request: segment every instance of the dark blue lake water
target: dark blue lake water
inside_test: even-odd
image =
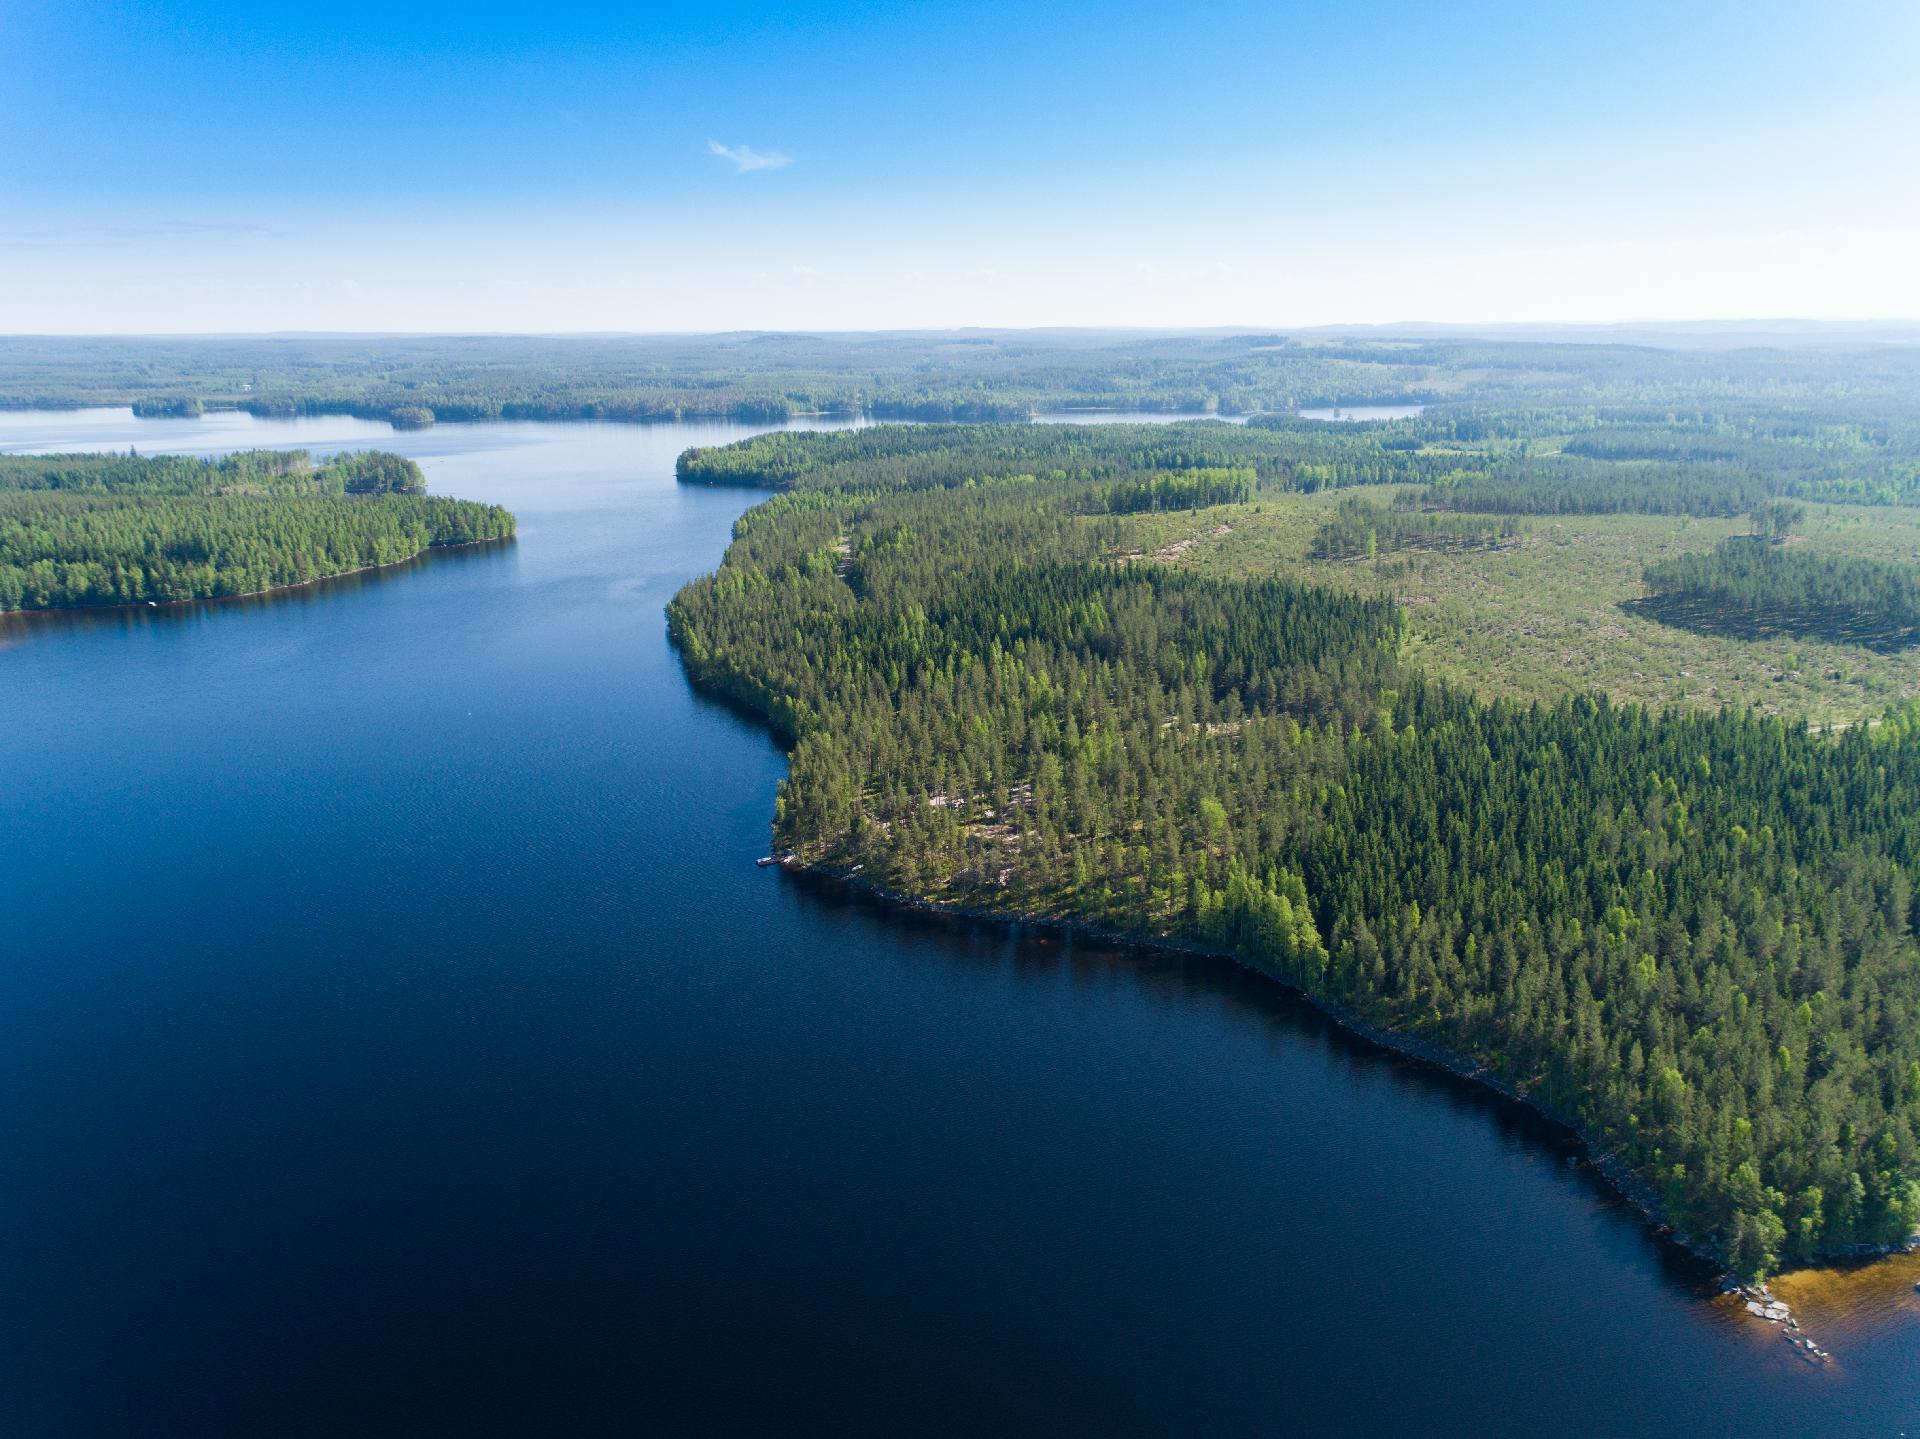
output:
[[[1837,1364],[1807,1369],[1768,1328],[1738,1317],[1577,1165],[1552,1129],[1457,1082],[1350,1041],[1271,985],[1229,967],[907,919],[758,868],[783,755],[756,725],[692,692],[666,643],[662,607],[682,581],[715,565],[749,493],[676,487],[676,452],[747,433],[736,426],[479,425],[403,435],[352,420],[135,422],[121,412],[0,416],[0,447],[45,449],[383,445],[419,457],[437,491],[509,504],[520,539],[261,602],[6,621],[0,643],[0,1433],[17,1436],[726,1433],[1025,1434],[1815,1435],[1920,1433],[1920,1297],[1886,1279],[1808,1316]]]

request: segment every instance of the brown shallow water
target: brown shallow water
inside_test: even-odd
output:
[[[1920,1257],[1919,1250],[1860,1263],[1803,1270],[1776,1277],[1770,1289],[1793,1309],[1800,1322],[1841,1360],[1849,1341],[1877,1341],[1896,1334],[1920,1335]]]

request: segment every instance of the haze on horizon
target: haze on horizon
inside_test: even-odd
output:
[[[1629,3],[1581,13],[1502,2],[1455,9],[1398,2],[1336,15],[1317,5],[1229,3],[1207,21],[1148,5],[948,8],[929,4],[557,7],[136,3],[120,6],[18,0],[0,15],[0,331],[50,333],[333,331],[680,331],[1069,325],[1186,327],[1431,321],[1616,322],[1779,316],[1857,319],[1920,315],[1920,90],[1911,84],[1920,10],[1887,0],[1811,4]]]

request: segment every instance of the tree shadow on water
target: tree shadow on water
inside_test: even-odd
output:
[[[0,612],[0,647],[21,643],[60,629],[132,632],[162,627],[196,624],[224,616],[272,607],[333,602],[352,592],[379,585],[430,568],[495,563],[512,552],[517,541],[512,535],[500,539],[430,548],[406,559],[255,593],[163,603],[65,607],[50,609]]]
[[[1575,1131],[1534,1107],[1451,1070],[1355,1032],[1278,979],[1223,956],[1078,935],[1060,926],[946,913],[895,902],[859,884],[829,876],[782,870],[782,877],[804,889],[810,901],[849,921],[883,924],[912,943],[901,945],[903,954],[932,957],[972,971],[1004,966],[1037,979],[1062,973],[1091,984],[1135,984],[1161,1003],[1207,1005],[1233,1022],[1258,1024],[1277,1043],[1314,1049],[1359,1084],[1384,1082],[1403,1092],[1410,1102],[1439,1102],[1491,1126],[1505,1148],[1556,1165],[1579,1184],[1588,1201],[1635,1234],[1663,1283],[1693,1299],[1705,1301],[1721,1293],[1722,1272],[1673,1240],[1670,1232],[1631,1206],[1589,1160],[1588,1147]]]

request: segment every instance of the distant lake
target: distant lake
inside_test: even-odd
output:
[[[1350,422],[1381,421],[1415,417],[1424,412],[1425,404],[1409,405],[1361,405],[1337,407],[1302,409],[1298,412],[1300,417],[1308,419]]]
[[[902,916],[756,866],[785,758],[757,723],[691,690],[666,640],[662,607],[682,582],[715,566],[751,491],[676,486],[676,453],[754,433],[743,425],[478,424],[405,433],[345,418],[155,420],[95,411],[0,414],[0,449],[384,446],[418,458],[434,490],[514,507],[520,538],[268,600],[0,621],[0,1155],[0,1434],[15,1436],[849,1434],[1826,1436],[1920,1434],[1920,1273],[1817,1288],[1802,1313],[1837,1364],[1813,1371],[1598,1185],[1558,1132],[1512,1104],[1351,1039],[1270,983],[1230,965]]]

